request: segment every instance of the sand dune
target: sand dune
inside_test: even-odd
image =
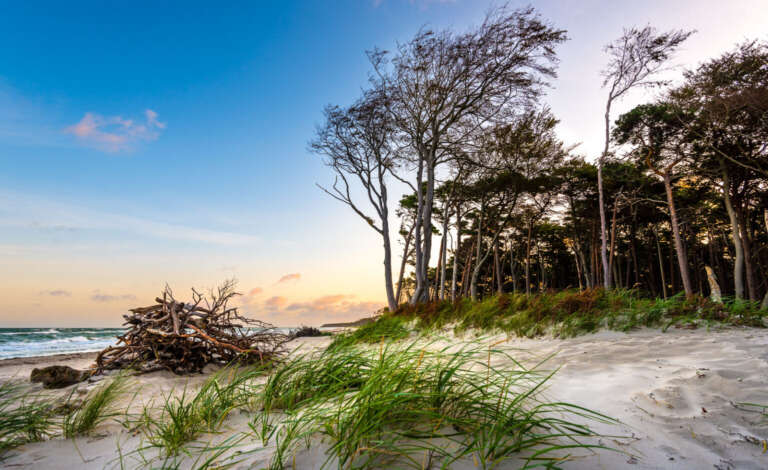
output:
[[[544,368],[559,368],[546,392],[548,398],[563,400],[593,409],[620,420],[621,426],[597,425],[596,430],[617,438],[603,437],[603,443],[622,452],[596,451],[564,463],[562,467],[575,469],[616,468],[647,469],[768,469],[768,455],[765,451],[768,437],[768,417],[739,403],[768,403],[768,331],[756,329],[726,329],[721,331],[677,330],[666,332],[644,330],[631,333],[605,332],[567,340],[547,339],[530,340],[513,338],[504,343],[523,363],[531,365],[551,355]],[[114,423],[99,428],[96,436],[69,440],[57,439],[28,445],[13,451],[1,465],[6,468],[118,468],[117,443],[124,454],[141,445],[141,436]],[[179,377],[164,373],[153,373],[133,379],[141,389],[137,402],[145,403],[162,394],[201,382],[205,376]],[[92,360],[92,355],[69,355],[65,357],[0,361],[0,379],[27,376],[33,366],[62,362],[81,368]],[[234,468],[261,468],[269,462],[272,450],[254,439],[245,439],[239,449],[253,451],[245,461]],[[235,433],[248,431],[248,415],[236,414],[227,419],[225,432],[201,440],[195,445],[204,446],[206,442],[221,442]],[[297,456],[296,468],[314,468],[325,459],[320,447]],[[324,347],[329,338],[304,338],[298,344],[303,348]],[[480,341],[497,342],[505,337],[483,337]],[[126,459],[126,465],[141,466],[140,462]],[[514,468],[513,461],[501,468]],[[191,466],[194,458],[184,463]]]

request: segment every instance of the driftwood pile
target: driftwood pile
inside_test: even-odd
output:
[[[156,305],[131,309],[129,314],[124,316],[128,331],[118,337],[117,345],[106,348],[97,355],[94,373],[99,374],[109,369],[135,368],[143,372],[166,369],[178,374],[200,372],[208,364],[233,362],[266,364],[278,361],[285,350],[283,345],[291,339],[288,335],[279,333],[272,325],[243,317],[238,312],[238,308],[227,305],[236,295],[233,281],[228,281],[207,296],[192,288],[192,303],[179,302],[175,299],[170,288],[166,286],[162,296],[155,299]]]

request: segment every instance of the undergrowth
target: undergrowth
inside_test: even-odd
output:
[[[649,299],[632,290],[587,289],[582,291],[570,290],[535,295],[507,294],[492,296],[476,302],[464,298],[456,302],[444,301],[402,306],[394,313],[386,314],[367,326],[370,330],[377,330],[376,323],[386,321],[388,330],[393,328],[391,324],[399,321],[401,326],[408,322],[413,322],[417,330],[435,330],[451,326],[457,334],[471,329],[483,332],[499,331],[526,337],[532,337],[548,334],[558,337],[570,337],[596,331],[602,328],[623,331],[644,327],[667,329],[674,326],[692,328],[704,326],[726,325],[764,327],[768,311],[760,309],[758,304],[742,300],[726,300],[722,304],[700,296],[686,297],[682,294],[666,299]]]

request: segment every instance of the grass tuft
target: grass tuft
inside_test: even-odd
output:
[[[27,396],[23,385],[10,382],[1,382],[0,387],[0,457],[9,450],[21,445],[42,440],[52,435],[52,429],[55,424],[55,413],[51,401],[37,396]]]
[[[151,407],[145,407],[141,421],[147,438],[152,446],[162,448],[167,456],[174,456],[185,450],[185,445],[205,433],[217,432],[225,419],[234,409],[251,407],[255,394],[252,380],[263,375],[264,369],[258,368],[235,369],[225,368],[210,376],[193,396],[185,388],[179,396],[166,395],[159,415],[155,416]]]
[[[121,410],[116,407],[117,401],[127,390],[125,376],[119,375],[107,383],[96,388],[88,393],[80,405],[72,407],[64,416],[62,424],[63,437],[70,438],[91,433],[96,427],[109,419],[122,414]]]

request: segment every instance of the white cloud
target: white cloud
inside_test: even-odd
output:
[[[140,122],[118,116],[105,117],[88,111],[79,122],[66,128],[65,132],[76,136],[78,140],[92,147],[108,152],[116,152],[129,149],[138,142],[156,140],[167,124],[158,120],[158,113],[148,108],[144,113],[144,120]]]

